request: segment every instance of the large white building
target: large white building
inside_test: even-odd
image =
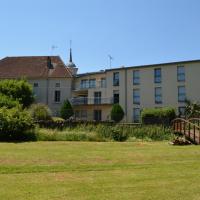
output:
[[[119,103],[122,107],[125,113],[124,122],[137,122],[140,117],[140,109],[147,108],[174,107],[180,115],[184,113],[186,99],[193,101],[200,101],[200,60],[184,61],[140,66],[124,67],[112,69],[108,69],[91,73],[78,74],[76,65],[72,61],[72,56],[70,50],[70,59],[68,64],[64,64],[59,56],[15,57],[6,57],[0,61],[0,79],[13,79],[26,77],[33,86],[37,102],[43,103],[48,105],[55,115],[59,115],[59,109],[65,99],[69,99],[74,107],[76,118],[87,120],[109,120],[111,107],[115,103]]]

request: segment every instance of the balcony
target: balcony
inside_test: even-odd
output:
[[[88,82],[87,82],[83,84],[76,85],[73,89],[75,91],[82,91],[90,89],[101,88],[106,88],[106,82],[104,81],[96,81],[91,84]]]
[[[113,99],[112,97],[108,98],[98,98],[90,97],[92,98],[84,97],[75,97],[71,99],[71,103],[73,106],[78,105],[100,105],[109,104],[113,104]]]

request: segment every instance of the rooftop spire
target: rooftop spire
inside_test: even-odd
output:
[[[70,40],[70,57],[69,62],[73,62],[72,59],[72,47],[71,49],[72,44],[72,40]]]
[[[73,62],[72,59],[72,49],[70,47],[70,57],[69,62]]]

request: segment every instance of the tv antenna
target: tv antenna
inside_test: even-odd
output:
[[[53,55],[54,50],[58,48],[58,46],[54,45],[52,45],[51,48],[51,54]]]
[[[112,60],[114,60],[114,58],[109,54],[108,56],[109,60],[109,65],[111,69],[112,64]]]

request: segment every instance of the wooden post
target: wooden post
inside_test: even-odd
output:
[[[190,122],[189,125],[188,130],[189,128],[188,132],[188,136],[190,139]]]
[[[184,120],[184,135],[186,135],[186,122]]]

